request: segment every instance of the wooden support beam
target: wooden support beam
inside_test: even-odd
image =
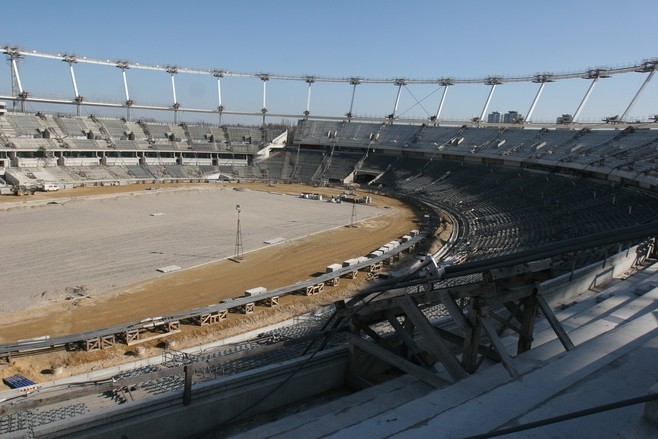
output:
[[[467,340],[462,336],[453,333],[447,330],[439,328],[435,328],[438,334],[444,339],[458,346],[464,346]],[[480,344],[477,347],[477,353],[486,357],[494,361],[499,362],[500,360],[499,356],[493,350],[486,346]]]
[[[565,349],[565,350],[569,351],[575,348],[573,343],[555,315],[550,307],[541,294],[537,294],[536,297],[537,304],[542,313],[545,317]]]
[[[479,318],[481,325],[492,344],[495,350],[498,354],[505,368],[512,377],[517,377],[519,374],[510,355],[506,351],[503,343],[495,329],[492,318],[488,316],[482,316]]]
[[[516,287],[510,287],[503,289],[499,288],[494,292],[489,291],[489,294],[481,295],[480,298],[480,307],[493,307],[505,304],[504,303],[517,301],[534,294],[534,286],[527,285]]]
[[[250,302],[245,304],[240,307],[240,311],[244,314],[252,314],[254,311],[255,304],[254,302]]]
[[[367,335],[373,339],[376,343],[391,351],[395,351],[395,347],[391,344],[387,338],[381,337],[378,333],[368,326],[357,320],[353,318],[352,322],[354,325],[354,327],[362,331]]]
[[[518,302],[507,302],[503,304],[506,308],[515,319],[520,323],[521,323],[523,318],[523,314],[520,307]]]
[[[515,332],[520,334],[521,332],[521,328],[511,323],[510,319],[505,319],[492,311],[490,311],[486,314],[501,323],[504,327],[509,329]]]
[[[519,339],[517,345],[517,355],[523,352],[530,350],[533,342],[534,327],[536,319],[537,309],[537,305],[536,294],[522,300],[523,310],[521,320],[521,329],[519,333]]]
[[[395,330],[397,335],[399,335],[403,342],[409,350],[412,356],[417,359],[419,363],[426,367],[430,367],[433,363],[428,362],[426,358],[423,358],[423,351],[418,345],[415,341],[412,336],[403,326],[397,319],[395,315],[391,314],[387,314],[387,319],[391,325]]]
[[[425,349],[441,362],[447,371],[454,380],[458,380],[469,375],[463,368],[455,356],[448,347],[422,312],[418,309],[416,304],[410,296],[406,296],[401,302],[402,307],[406,314],[413,323],[425,341]]]
[[[472,328],[456,302],[450,294],[449,291],[444,289],[438,291],[438,297],[440,302],[445,308],[448,313],[457,326],[458,326],[465,338],[470,338],[470,335]]]
[[[97,337],[95,338],[85,340],[85,350],[89,352],[89,351],[93,351],[100,350],[101,348],[100,338]]]
[[[430,371],[412,363],[377,345],[364,340],[353,334],[348,334],[348,342],[352,345],[367,352],[377,358],[407,373],[436,388],[441,388],[446,386],[450,383],[448,383]]]
[[[473,373],[476,371],[478,363],[478,354],[480,347],[480,338],[481,328],[480,321],[477,315],[478,298],[472,298],[469,308],[468,318],[469,324],[472,328],[470,337],[465,337],[462,359],[462,364],[465,370],[469,373]]]

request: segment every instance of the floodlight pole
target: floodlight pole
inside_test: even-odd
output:
[[[244,256],[242,239],[240,219],[241,208],[240,205],[236,205],[237,215],[237,228],[236,235],[235,252],[234,259],[239,260],[243,260]]]
[[[479,119],[480,122],[483,121],[497,85],[502,84],[501,78],[494,77],[490,77],[485,80],[485,85],[490,85],[491,87],[486,101]]]
[[[525,122],[531,122],[531,118],[546,83],[549,82],[553,82],[552,75],[546,74],[537,75],[533,82],[540,84],[537,93],[534,98],[525,118]]]
[[[439,81],[440,85],[444,87],[442,95],[436,114],[434,117],[434,121],[435,125],[439,122],[441,113],[443,108],[448,89],[448,87],[454,84],[454,81],[451,79],[443,79]]]
[[[575,123],[578,121],[579,117],[583,110],[599,78],[606,78],[610,75],[606,75],[604,70],[595,69],[587,72],[583,79],[593,79],[586,93],[576,111],[572,119],[572,122]]]
[[[361,83],[360,79],[356,78],[350,78],[350,83],[353,87],[350,105],[348,113],[346,115],[349,121],[351,119],[353,115],[353,106],[355,98],[356,86]]]
[[[621,123],[625,121],[627,116],[634,106],[639,98],[642,94],[648,84],[651,80],[658,67],[658,61],[653,61],[649,62],[646,62],[636,71],[641,73],[650,72],[637,92],[620,118]]]
[[[356,199],[355,199],[352,205],[351,220],[350,227],[354,228],[355,227],[357,226],[357,222],[356,205]]]

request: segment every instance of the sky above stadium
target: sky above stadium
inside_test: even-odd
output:
[[[276,1],[136,1],[114,0],[110,2],[25,0],[4,8],[0,45],[47,53],[66,53],[88,58],[200,69],[224,69],[235,72],[375,78],[475,78],[583,71],[594,67],[627,65],[658,56],[655,44],[658,40],[658,3],[654,0],[611,1],[557,0],[549,2],[411,1]],[[622,113],[643,82],[647,74],[630,73],[599,81],[580,119],[584,122]],[[33,96],[69,98],[73,95],[67,63],[28,57],[19,63],[23,88]],[[547,84],[534,114],[533,121],[552,121],[562,113],[574,113],[591,82],[586,79],[570,79]],[[88,100],[122,102],[125,98],[119,69],[79,64],[74,67],[80,93]],[[173,101],[169,74],[131,69],[127,74],[132,99],[143,104],[170,105]],[[465,120],[480,114],[490,89],[484,84],[450,86],[442,116],[449,120]],[[177,99],[184,108],[215,108],[217,104],[216,80],[208,75],[176,75]],[[261,111],[263,86],[259,79],[223,78],[222,102],[227,109],[238,111]],[[308,85],[303,82],[274,80],[267,83],[267,106],[270,113],[302,113],[306,106]],[[426,118],[436,112],[442,91],[439,85],[409,86],[402,88],[397,114],[406,117]],[[350,107],[352,88],[349,84],[317,83],[312,86],[311,113],[318,115],[344,115]],[[393,85],[361,85],[357,87],[353,113],[360,115],[387,115],[393,110],[398,89]],[[506,84],[498,86],[487,112],[515,110],[525,115],[537,90],[536,83]],[[630,116],[643,120],[658,112],[658,79],[652,80]],[[11,95],[10,65],[4,61],[0,66],[0,95]],[[195,122],[201,115],[189,114],[180,118]],[[99,109],[83,108],[84,114],[99,113]],[[41,109],[31,103],[27,110]]]

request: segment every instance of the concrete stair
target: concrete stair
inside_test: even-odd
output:
[[[499,363],[486,368],[445,389],[431,390],[414,378],[406,376],[256,428],[241,437],[429,437],[460,437],[487,432],[518,421],[532,418],[530,410],[545,404],[553,398],[621,362],[631,353],[655,338],[658,345],[658,266],[652,266],[634,276],[555,313],[576,346],[574,350],[566,352],[545,320],[537,321],[532,350],[516,357],[514,363],[522,376],[513,380]],[[504,337],[509,352],[514,352],[516,337]],[[584,401],[572,410],[577,410],[602,403],[594,399],[591,404]],[[630,397],[645,393],[651,383],[640,391],[636,389]],[[617,391],[609,402],[624,398]],[[636,381],[649,383],[652,377],[645,377],[643,381],[636,377]],[[547,417],[545,409],[533,416]]]
[[[392,409],[397,405],[406,403],[429,393],[433,388],[411,376],[405,375],[400,377],[349,395],[320,406],[272,422],[238,435],[241,438],[263,438],[290,437],[294,435],[300,437],[318,437],[334,433],[362,420],[364,416],[374,416]],[[381,395],[388,395],[382,399]]]

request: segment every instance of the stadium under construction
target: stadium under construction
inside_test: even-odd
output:
[[[658,434],[657,337],[658,135],[656,117],[638,120],[631,113],[658,68],[656,59],[618,68],[598,68],[566,75],[539,74],[526,77],[442,78],[432,80],[300,77],[143,65],[25,51],[7,46],[1,49],[9,61],[14,89],[0,112],[0,192],[10,195],[45,189],[183,183],[280,184],[297,183],[355,193],[399,199],[423,213],[417,227],[354,258],[329,266],[315,277],[273,290],[257,289],[202,309],[198,308],[64,336],[2,342],[0,356],[8,364],[16,357],[55,349],[101,351],[121,345],[136,346],[153,336],[166,342],[160,355],[71,377],[24,381],[15,376],[0,393],[0,434],[6,437],[146,437],[170,435],[177,437],[289,437],[425,437],[440,430],[448,437],[606,436],[651,437]],[[203,326],[220,324],[229,313],[252,314],[256,308],[275,308],[286,295],[321,296],[346,278],[367,277],[368,283],[353,295],[294,319],[199,347],[177,349],[165,341],[185,324]],[[618,115],[590,125],[579,120],[597,82],[613,75],[645,75]],[[64,60],[73,82],[73,97],[57,99],[33,96],[21,81],[19,61]],[[577,77],[591,82],[577,109],[554,123],[533,123],[532,116],[547,83]],[[121,103],[101,102],[80,95],[74,73],[78,62],[120,69],[124,87]],[[538,90],[526,115],[505,121],[484,122],[497,85],[510,82],[535,82]],[[173,105],[163,107],[144,105],[130,98],[127,70],[144,69],[171,77]],[[488,85],[489,93],[479,116],[466,121],[445,121],[442,116],[451,86]],[[178,102],[175,77],[180,74],[207,75],[218,84],[216,108],[186,108]],[[233,112],[222,99],[221,80],[229,76],[262,80],[262,109]],[[442,91],[437,111],[423,120],[406,119],[398,113],[401,91],[416,84],[433,85]],[[277,80],[298,81],[308,87],[306,104],[297,115],[267,111],[267,82]],[[345,115],[316,115],[311,112],[311,88],[321,82],[344,83],[352,94]],[[397,92],[392,112],[375,117],[355,113],[356,89],[363,85],[395,85]],[[173,123],[134,116],[141,110],[172,113]],[[79,114],[90,107],[125,112],[125,117]],[[227,116],[258,118],[254,126],[224,124]],[[182,113],[216,117],[217,122],[181,122]],[[268,118],[296,118],[294,130],[266,123]],[[75,106],[76,115],[49,110],[49,106]],[[437,239],[437,230],[450,230],[449,235]],[[44,107],[38,111],[25,111],[36,104]]]

